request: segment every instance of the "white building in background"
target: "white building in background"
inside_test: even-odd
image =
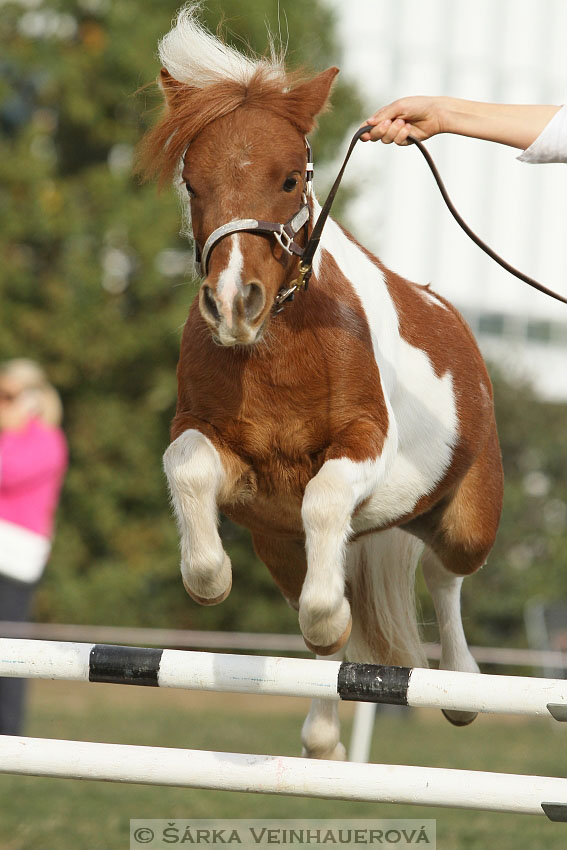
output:
[[[567,102],[567,0],[398,0],[325,0],[335,11],[344,48],[342,73],[354,81],[365,98],[369,114],[382,104],[409,94],[442,94],[494,102],[563,103]],[[469,240],[450,216],[424,160],[417,149],[361,143],[349,166],[348,176],[359,192],[347,213],[355,234],[391,268],[416,282],[430,283],[464,312],[486,355],[531,380],[543,398],[567,401],[567,307],[533,290],[501,269]],[[455,204],[470,226],[510,263],[563,295],[567,295],[567,164],[530,165],[516,161],[519,151],[496,144],[454,136],[438,136],[427,142]]]

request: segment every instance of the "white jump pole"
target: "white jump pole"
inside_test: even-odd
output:
[[[457,710],[553,717],[558,720],[567,720],[567,680],[481,674],[308,659],[248,656],[215,653],[17,639],[0,639],[0,676],[59,679],[145,685],[198,690],[365,701]]]
[[[217,752],[47,739],[0,736],[0,772],[50,777],[97,780],[324,798],[376,802],[463,808],[468,809],[545,815],[554,820],[564,820],[567,815],[567,779],[397,765],[359,764],[287,757]]]

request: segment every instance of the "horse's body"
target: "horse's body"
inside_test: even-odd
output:
[[[275,296],[292,279],[296,264],[272,238],[244,232],[229,234],[215,247],[199,299],[192,305],[183,336],[178,372],[179,392],[171,443],[164,460],[180,530],[183,582],[191,596],[206,605],[222,601],[231,589],[230,563],[217,533],[217,508],[251,530],[256,550],[287,599],[296,607],[306,644],[321,654],[331,654],[345,646],[354,660],[424,665],[413,603],[414,571],[420,556],[439,619],[443,666],[459,670],[478,670],[467,647],[460,618],[461,579],[482,566],[493,543],[501,509],[502,475],[489,378],[471,333],[454,307],[427,288],[406,281],[386,269],[330,219],[316,255],[310,287],[277,315],[271,314]],[[149,169],[168,171],[190,141],[182,176],[191,188],[194,238],[201,247],[213,229],[230,220],[250,216],[284,222],[296,211],[304,188],[305,152],[302,136],[326,100],[335,69],[292,88],[257,67],[237,70],[245,84],[233,82],[225,67],[214,83],[191,80],[198,72],[188,59],[185,80],[179,73],[183,44],[191,54],[191,29],[206,55],[205,37],[213,44],[208,63],[221,48],[233,60],[230,50],[198,29],[190,12],[184,26],[172,31],[161,53],[164,64],[178,75],[161,72],[170,110],[145,149]],[[316,699],[304,728],[304,751],[311,756],[342,757],[334,705]],[[314,197],[308,198],[312,224],[319,208]],[[453,722],[470,722],[471,716],[453,711]],[[152,163],[167,149],[170,159]]]

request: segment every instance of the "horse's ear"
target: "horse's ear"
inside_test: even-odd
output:
[[[167,104],[170,105],[176,94],[182,91],[186,94],[193,90],[193,87],[185,83],[180,82],[173,77],[166,68],[162,68],[158,80],[158,84],[161,89]]]
[[[313,129],[316,117],[326,106],[335,77],[339,72],[338,68],[333,66],[310,80],[299,84],[288,92],[287,96],[293,108],[293,113],[302,131],[308,133]]]
[[[176,88],[178,87],[178,84],[165,68],[161,68],[159,76],[157,81],[166,101],[169,101]]]

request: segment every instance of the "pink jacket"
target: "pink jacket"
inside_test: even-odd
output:
[[[0,519],[22,527],[47,538],[52,536],[54,518],[64,474],[67,466],[67,446],[62,430],[48,426],[34,418],[20,431],[7,430],[0,432]]]

